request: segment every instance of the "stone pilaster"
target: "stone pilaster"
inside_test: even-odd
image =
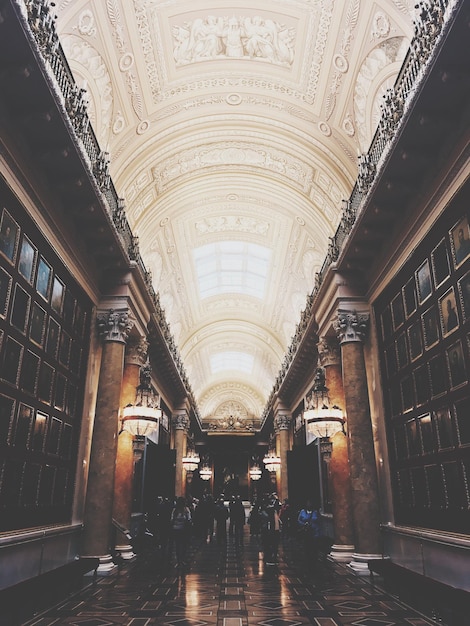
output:
[[[130,529],[131,524],[134,466],[134,437],[126,431],[121,431],[118,438],[114,493],[113,517],[123,528]],[[136,390],[140,381],[140,369],[147,361],[148,342],[144,339],[127,344],[126,348],[124,369],[121,396],[121,408],[135,402]],[[136,556],[126,534],[117,530],[115,551],[119,553],[124,560],[130,560]]]
[[[354,532],[351,501],[351,491],[347,439],[343,432],[338,432],[331,440],[333,445],[331,459],[328,465],[328,476],[331,493],[333,519],[334,541],[330,555],[334,560],[344,562],[351,562],[354,551]],[[318,346],[319,360],[325,372],[325,380],[331,405],[336,405],[345,410],[345,403],[343,389],[341,366],[341,351],[338,341],[322,339]]]
[[[87,556],[98,556],[100,561],[97,574],[106,575],[115,570],[110,553],[114,494],[115,472],[121,391],[125,345],[128,335],[133,325],[127,309],[110,309],[99,314],[97,319],[98,331],[103,344],[91,448],[85,511],[82,555]]]
[[[277,439],[277,449],[281,461],[279,473],[277,477],[277,483],[276,490],[281,501],[288,497],[288,473],[287,454],[290,448],[290,427],[292,419],[291,413],[279,406],[275,408],[274,423],[274,429]]]
[[[368,574],[367,560],[381,557],[380,519],[377,472],[367,382],[363,345],[369,326],[369,314],[353,311],[339,310],[335,327],[337,331],[341,346],[343,385],[346,409],[352,509],[354,526],[356,551],[349,566],[360,574]]]
[[[186,472],[183,467],[182,460],[186,452],[186,448],[187,436],[190,424],[188,412],[188,408],[185,406],[176,410],[172,417],[172,425],[174,432],[174,445],[176,452],[175,494],[177,497],[181,496],[185,496],[186,484]]]

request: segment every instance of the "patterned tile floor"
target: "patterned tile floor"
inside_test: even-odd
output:
[[[189,626],[299,626],[303,625],[328,626],[425,626],[437,623],[412,610],[370,583],[369,578],[358,577],[341,564],[329,560],[310,573],[304,566],[299,546],[294,539],[283,539],[279,554],[279,563],[274,566],[264,566],[258,540],[246,534],[243,547],[236,547],[231,537],[224,546],[194,539],[191,546],[189,564],[183,569],[175,568],[174,559],[164,559],[159,548],[150,548],[140,553],[136,559],[121,566],[118,573],[90,582],[80,591],[54,607],[26,622],[24,626]]]

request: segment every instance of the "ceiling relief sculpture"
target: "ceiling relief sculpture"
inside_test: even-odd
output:
[[[259,427],[265,405],[288,361],[288,355],[314,288],[315,278],[329,250],[329,243],[341,219],[344,198],[349,197],[358,173],[358,154],[366,150],[377,125],[384,92],[393,84],[413,32],[414,2],[406,0],[282,0],[245,0],[104,0],[60,0],[55,6],[58,34],[79,87],[84,88],[94,130],[103,150],[109,154],[111,176],[132,228],[190,382],[204,428],[213,433],[250,434]]]

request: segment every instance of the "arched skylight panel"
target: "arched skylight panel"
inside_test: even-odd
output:
[[[204,245],[193,251],[199,288],[201,298],[227,293],[241,293],[259,298],[264,298],[266,282],[271,256],[270,249],[251,243],[240,241],[224,241]]]
[[[226,351],[224,352],[220,352],[210,357],[211,372],[215,374],[221,371],[230,370],[236,370],[247,374],[251,374],[253,369],[254,357],[251,355],[243,352],[231,351]]]

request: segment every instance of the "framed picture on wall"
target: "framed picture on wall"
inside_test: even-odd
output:
[[[30,319],[30,327],[29,334],[31,341],[32,341],[39,346],[42,346],[44,342],[45,329],[46,323],[46,312],[34,302],[32,309]]]
[[[9,443],[12,426],[12,422],[14,414],[15,408],[16,403],[14,399],[4,395],[0,393],[0,440],[5,443]]]
[[[449,347],[446,352],[450,378],[451,388],[457,387],[467,382],[467,374],[464,359],[463,351],[461,342],[459,341]]]
[[[464,215],[453,227],[450,232],[451,245],[455,267],[459,267],[470,255],[470,230],[468,218]]]
[[[462,446],[466,446],[470,445],[470,421],[469,417],[470,413],[470,398],[465,398],[455,402],[453,410],[456,422],[459,444]]]
[[[433,271],[436,288],[450,275],[450,266],[446,242],[444,238],[434,249],[431,256],[432,260]]]
[[[454,436],[452,424],[452,419],[450,411],[446,406],[433,412],[433,420],[437,426],[437,430],[439,449],[446,449],[451,448],[454,444]]]
[[[444,355],[438,354],[429,361],[432,395],[434,397],[441,395],[447,391],[447,367],[444,359]]]
[[[418,419],[421,442],[423,454],[432,453],[435,449],[436,446],[431,415],[430,413],[426,413],[425,415],[421,415]]]
[[[410,352],[411,362],[417,358],[421,355],[423,351],[423,347],[421,331],[420,325],[417,321],[408,328],[408,339]]]
[[[59,314],[62,312],[62,306],[64,291],[65,288],[63,283],[56,277],[54,277],[52,290],[51,301],[51,305],[54,311]]]
[[[6,209],[3,209],[1,217],[0,228],[0,253],[12,263],[14,263],[19,239],[19,226]]]
[[[450,288],[439,300],[439,306],[442,332],[444,338],[458,328],[459,322],[456,299],[454,289]]]
[[[404,312],[403,300],[401,291],[399,292],[392,301],[392,307],[393,325],[395,330],[401,326],[404,322],[405,317]]]
[[[425,348],[428,349],[437,343],[439,339],[439,324],[437,311],[435,306],[433,306],[423,313],[422,317],[422,321],[424,341]]]
[[[403,289],[404,303],[406,316],[408,317],[415,311],[417,306],[416,295],[416,285],[414,275],[405,285]]]
[[[468,321],[470,318],[470,272],[467,272],[458,282],[458,287],[460,299],[463,318],[464,321]]]
[[[430,270],[429,261],[426,259],[421,265],[416,272],[416,280],[418,287],[418,298],[420,303],[424,302],[432,293],[432,289],[431,274]]]
[[[27,237],[23,236],[20,252],[18,266],[18,270],[21,275],[30,283],[32,282],[34,267],[35,257],[35,249]]]
[[[39,261],[37,274],[36,279],[36,289],[39,294],[46,300],[48,300],[50,287],[51,275],[52,270],[50,265],[41,257]]]
[[[11,292],[12,284],[12,277],[2,268],[0,268],[0,317],[4,318],[6,316]]]

